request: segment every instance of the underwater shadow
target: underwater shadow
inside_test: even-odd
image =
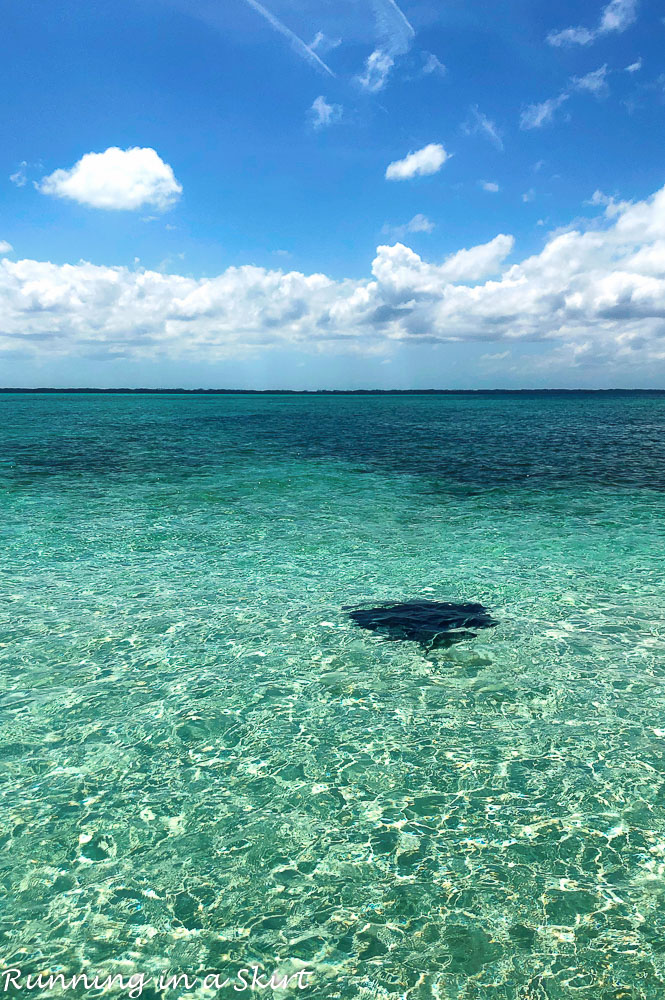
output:
[[[428,652],[433,649],[447,648],[458,642],[477,637],[473,629],[492,628],[498,624],[483,605],[476,603],[456,603],[417,600],[401,603],[386,603],[373,607],[359,607],[345,606],[342,610],[347,611],[351,620],[360,627],[371,631],[388,641],[415,641]]]

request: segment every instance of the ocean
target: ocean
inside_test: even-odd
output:
[[[453,395],[0,394],[0,588],[0,958],[5,967],[35,973],[145,975],[142,997],[235,996],[237,970],[307,972],[306,985],[274,994],[334,998],[539,1000],[663,998],[665,970],[665,394],[544,392]],[[441,645],[367,626],[354,608],[480,604],[492,626],[463,629]],[[165,993],[156,978],[172,970],[193,980]],[[0,994],[36,996],[10,980]],[[203,982],[207,973],[230,978],[226,988]]]

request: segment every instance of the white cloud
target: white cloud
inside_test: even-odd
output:
[[[583,45],[587,45],[594,41],[596,36],[594,31],[581,27],[571,27],[560,31],[550,33],[547,38],[548,42],[554,46]]]
[[[321,128],[341,121],[343,111],[342,106],[328,103],[323,96],[319,96],[314,101],[310,110],[312,121],[314,128]]]
[[[541,127],[552,121],[555,113],[570,96],[566,93],[562,93],[558,97],[549,99],[543,102],[534,104],[529,106],[522,111],[520,121],[520,128],[527,130]]]
[[[600,96],[607,92],[607,80],[608,68],[606,64],[601,67],[581,77],[572,77],[571,82],[572,88],[579,91],[584,91]]]
[[[553,46],[588,45],[603,35],[614,32],[623,32],[636,20],[638,0],[613,0],[602,10],[600,20],[596,28],[572,27],[550,33],[547,38],[548,42]]]
[[[342,39],[340,38],[333,39],[326,36],[323,32],[319,31],[311,43],[309,47],[312,51],[321,51],[325,52],[334,50],[342,44]]]
[[[13,250],[12,245],[6,240],[0,240],[0,255],[10,254]]]
[[[409,153],[404,159],[390,163],[386,170],[386,180],[404,180],[419,176],[431,175],[437,173],[448,159],[449,155],[441,144],[430,144],[415,152]]]
[[[399,226],[385,226],[383,230],[384,234],[389,235],[397,239],[402,239],[410,234],[417,233],[430,233],[436,228],[435,223],[422,213],[417,213],[410,221],[403,225]]]
[[[614,200],[612,197],[605,194],[597,188],[589,200],[584,203],[595,206],[602,206],[606,207],[614,204]]]
[[[525,130],[543,127],[553,121],[556,111],[567,101],[573,92],[590,93],[597,97],[602,97],[607,93],[608,87],[607,82],[608,68],[606,64],[581,77],[572,77],[569,82],[569,87],[557,96],[540,103],[533,104],[522,110],[520,121],[520,127]],[[545,161],[539,161],[534,169],[538,171]]]
[[[437,56],[431,53],[423,53],[424,62],[422,70],[423,75],[437,75],[444,76],[447,72],[446,66],[439,60]]]
[[[27,176],[26,169],[28,165],[26,161],[22,161],[17,171],[10,175],[9,179],[11,183],[18,187],[23,187],[27,182]]]
[[[414,216],[407,225],[407,231],[413,233],[418,233],[422,232],[431,233],[435,228],[435,224],[428,217],[420,213]]]
[[[622,32],[635,21],[637,14],[637,8],[638,4],[637,0],[612,0],[603,10],[599,29],[600,33],[617,32]]]
[[[478,134],[482,135],[491,141],[496,148],[502,151],[504,147],[502,138],[496,124],[483,113],[479,109],[477,105],[471,108],[470,118],[463,124],[463,131],[468,135]]]
[[[134,147],[124,150],[114,146],[101,153],[87,153],[69,170],[59,169],[43,179],[37,186],[42,193],[73,200],[83,205],[110,210],[132,210],[147,206],[151,206],[161,210],[168,208],[183,191],[175,177],[172,168],[160,158],[154,149]]]
[[[631,74],[637,72],[642,69],[643,63],[641,56],[636,61],[625,67],[625,71]]]
[[[371,93],[377,93],[385,87],[398,57],[408,52],[415,34],[414,29],[395,0],[372,0],[378,33],[382,41],[367,58],[364,72],[355,78],[360,85]]]
[[[377,49],[370,54],[366,61],[364,74],[357,77],[358,82],[367,90],[372,93],[376,93],[384,88],[386,84],[390,73],[394,65],[394,58],[386,52],[380,49]]]
[[[373,273],[385,290],[391,295],[401,296],[407,291],[408,296],[438,294],[446,284],[477,282],[498,272],[502,263],[513,249],[514,240],[512,236],[501,234],[488,243],[468,249],[463,249],[451,255],[440,265],[427,264],[413,251],[399,242],[394,246],[380,246],[377,250],[377,256],[372,266]]]
[[[487,192],[496,193],[500,190],[499,184],[495,182],[481,181],[481,188]]]
[[[522,201],[525,203],[529,203],[535,199],[535,192],[533,187],[526,192],[522,194]]]
[[[645,201],[608,204],[602,218],[550,235],[541,251],[515,263],[505,264],[514,240],[504,233],[484,244],[455,252],[440,264],[426,262],[404,244],[378,247],[368,279],[336,281],[322,274],[309,275],[247,266],[230,268],[215,278],[201,279],[132,268],[96,266],[87,262],[61,266],[42,261],[1,259],[0,264],[0,349],[37,357],[160,358],[216,359],[255,356],[278,346],[305,351],[385,353],[396,343],[431,341],[480,341],[496,345],[499,353],[515,342],[551,342],[550,364],[571,370],[591,365],[626,376],[638,367],[665,375],[665,187]]]

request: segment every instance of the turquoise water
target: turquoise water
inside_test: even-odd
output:
[[[600,395],[377,397],[7,395],[0,395],[0,521],[2,533],[0,655],[0,959],[23,971],[186,972],[192,976],[250,966],[313,971],[304,997],[527,1000],[661,998],[665,984],[665,396]],[[416,642],[390,642],[353,624],[343,606],[418,599],[481,602],[499,624],[449,648],[426,651]],[[214,996],[199,983],[166,996]],[[142,996],[162,995],[148,983]]]

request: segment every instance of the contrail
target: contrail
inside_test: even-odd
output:
[[[291,43],[294,49],[298,52],[308,61],[322,69],[331,76],[336,76],[333,72],[317,54],[313,49],[309,46],[290,29],[281,22],[257,0],[246,0],[244,1],[267,20],[273,28],[285,36]],[[388,0],[392,4],[394,0]]]
[[[403,12],[394,0],[371,0],[374,10],[379,30],[384,37],[383,49],[391,56],[402,55],[409,50],[415,31]]]
[[[388,6],[393,8],[405,25],[412,36],[415,36],[415,31],[402,10],[400,9],[395,0],[383,0]]]

